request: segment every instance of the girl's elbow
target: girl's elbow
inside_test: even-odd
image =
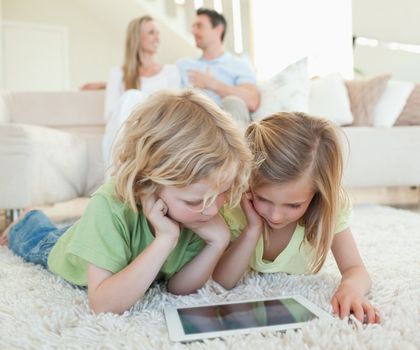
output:
[[[201,285],[197,287],[189,287],[185,285],[178,285],[175,283],[171,283],[171,281],[170,280],[167,286],[167,291],[172,294],[177,295],[186,295],[194,293],[204,285]]]

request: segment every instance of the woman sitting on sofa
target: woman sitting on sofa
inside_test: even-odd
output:
[[[105,119],[107,123],[106,129],[103,141],[103,155],[106,167],[108,168],[110,164],[110,156],[113,143],[121,127],[134,106],[142,102],[152,93],[165,88],[180,88],[180,75],[176,65],[162,65],[155,61],[155,57],[159,44],[159,31],[155,22],[151,16],[144,16],[142,17],[133,19],[129,24],[127,30],[125,46],[125,57],[123,66],[114,68],[110,73],[106,87],[105,114]]]

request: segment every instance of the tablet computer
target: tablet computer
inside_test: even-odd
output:
[[[166,307],[164,310],[169,336],[172,341],[188,341],[230,335],[247,333],[253,331],[271,331],[292,329],[301,327],[306,322],[318,318],[332,318],[332,316],[318,307],[310,301],[299,295],[265,299],[239,301],[190,307]]]

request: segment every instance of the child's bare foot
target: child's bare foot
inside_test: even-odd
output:
[[[18,218],[13,222],[8,225],[1,235],[0,240],[0,245],[7,246],[8,244],[8,237],[10,229],[26,215],[26,213],[30,211],[31,209],[27,208],[29,209],[25,209],[20,213]]]

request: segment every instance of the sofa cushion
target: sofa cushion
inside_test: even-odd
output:
[[[384,92],[380,98],[374,109],[374,116],[373,125],[383,127],[392,127],[403,109],[406,103],[409,96],[413,90],[414,86],[414,82],[408,82],[396,81],[390,80],[388,83]]]
[[[339,73],[334,73],[321,78],[310,80],[309,109],[310,114],[326,118],[338,125],[350,125],[353,121],[353,116],[350,108],[350,104],[346,86],[342,77]]]
[[[287,67],[268,80],[257,83],[257,86],[261,94],[261,101],[260,106],[256,112],[252,113],[251,118],[256,121],[275,113],[283,111],[299,111],[308,112],[308,102],[309,90],[307,68],[307,59],[303,58]]]
[[[420,84],[416,84],[414,88],[406,103],[395,124],[395,125],[399,126],[408,125],[420,125]]]
[[[2,167],[0,174],[0,208],[21,208],[33,205],[48,204],[72,199],[83,195],[86,185],[87,162],[88,163],[86,142],[81,138],[66,132],[39,126],[16,124],[0,124],[0,163]]]
[[[347,80],[346,84],[348,91],[350,101],[350,105],[354,120],[352,126],[373,126],[374,120],[373,111],[379,99],[385,90],[387,84],[392,75],[387,74],[385,75],[381,75],[370,78],[362,79]]]

